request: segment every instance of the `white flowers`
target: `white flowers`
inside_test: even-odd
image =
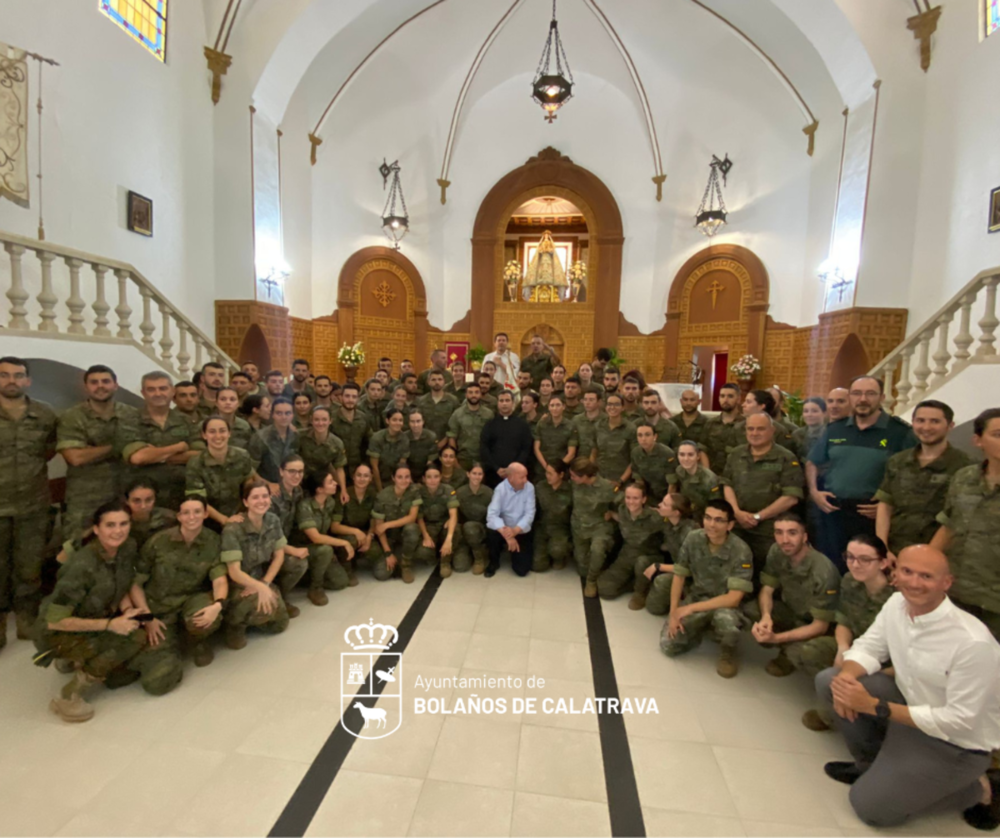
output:
[[[515,282],[521,278],[521,268],[519,262],[516,260],[511,260],[506,263],[503,275],[505,282]]]
[[[741,357],[730,369],[737,379],[746,380],[753,378],[755,374],[761,370],[761,363],[752,355],[748,354]]]
[[[361,366],[365,360],[365,355],[362,343],[358,342],[351,346],[343,344],[338,352],[338,361],[345,366]]]

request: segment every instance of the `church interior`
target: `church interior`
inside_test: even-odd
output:
[[[438,350],[473,377],[500,332],[523,360],[538,335],[571,377],[603,348],[680,414],[680,393],[693,389],[706,416],[718,413],[724,384],[779,389],[792,406],[868,375],[879,384],[887,413],[909,422],[922,399],[942,400],[954,408],[954,442],[978,460],[972,420],[997,402],[1000,259],[1000,0],[500,0],[3,0],[0,28],[0,354],[31,362],[31,395],[61,412],[87,397],[80,379],[91,364],[115,368],[119,402],[141,408],[143,376],[153,370],[181,383],[215,362],[230,375],[248,364],[289,377],[298,358],[338,383],[373,379],[383,357],[424,372]],[[491,579],[417,566],[415,585],[367,578],[299,617],[279,636],[252,635],[245,651],[221,651],[210,669],[185,668],[184,684],[164,697],[102,687],[87,725],[68,724],[47,709],[66,676],[32,664],[35,648],[10,636],[0,662],[0,835],[975,835],[955,814],[934,814],[885,830],[858,819],[844,786],[823,776],[823,763],[848,758],[843,739],[799,724],[817,699],[811,677],[771,678],[768,650],[744,641],[739,677],[718,678],[712,642],[681,658],[666,658],[656,644],[665,618],[585,596],[572,568],[518,577],[504,567]],[[369,622],[397,628],[405,653],[378,706],[398,700],[398,730],[381,738],[345,732],[345,635]],[[618,715],[528,712],[525,699],[583,702],[613,695],[646,708]],[[472,700],[506,699],[508,713],[455,714],[427,709],[417,699]],[[57,455],[47,467],[55,502],[66,492],[68,466]],[[457,687],[457,678],[496,678],[500,687]],[[343,350],[361,345],[363,359],[345,364]],[[732,369],[748,355],[756,366],[744,377]]]

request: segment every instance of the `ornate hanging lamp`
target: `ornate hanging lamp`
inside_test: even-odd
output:
[[[542,108],[546,115],[546,120],[550,123],[556,119],[556,113],[572,96],[573,78],[559,33],[556,15],[556,0],[553,0],[553,10],[549,30],[532,85],[532,97]],[[550,64],[554,54],[555,60],[555,73],[550,72]]]
[[[724,186],[726,182],[726,177],[733,165],[727,154],[723,160],[714,155],[710,164],[710,174],[704,194],[696,214],[696,226],[709,238],[713,237],[720,228],[727,223],[727,213],[718,179],[721,171]]]
[[[409,220],[400,180],[400,167],[398,160],[391,164],[387,164],[384,159],[383,164],[378,168],[383,177],[383,186],[384,190],[391,174],[392,182],[386,204],[382,212],[382,230],[393,244],[396,250],[400,250],[400,242],[409,230]],[[400,205],[397,209],[397,197]]]

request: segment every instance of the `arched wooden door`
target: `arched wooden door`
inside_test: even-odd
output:
[[[360,250],[348,259],[339,275],[338,314],[341,343],[353,344],[360,341],[364,347],[366,361],[359,371],[359,381],[374,374],[379,358],[385,356],[392,359],[395,373],[404,357],[412,360],[418,370],[427,364],[427,314],[424,284],[415,266],[397,251],[383,247],[371,247]]]

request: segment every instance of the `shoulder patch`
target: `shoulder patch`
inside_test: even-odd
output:
[[[452,497],[453,496],[457,494],[457,490],[453,490],[451,493]]]
[[[747,569],[751,568],[753,566],[749,563],[746,563],[741,565],[742,568]]]
[[[833,595],[837,594],[837,590],[836,589],[832,589],[825,592],[829,595]]]
[[[719,487],[717,486],[715,486],[709,491],[713,492],[717,492],[719,491]]]
[[[792,463],[792,465],[797,466],[801,465],[800,464],[798,460],[793,460]]]

